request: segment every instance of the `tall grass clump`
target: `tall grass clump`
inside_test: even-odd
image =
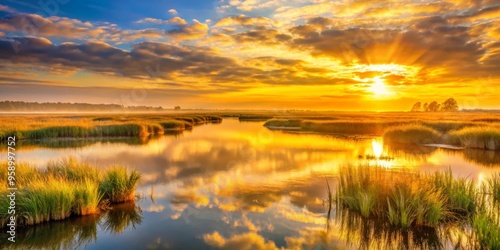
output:
[[[264,126],[267,127],[289,127],[300,128],[302,123],[302,121],[301,120],[297,120],[279,119],[272,119],[265,122]]]
[[[164,129],[165,130],[183,130],[186,128],[186,124],[188,124],[189,123],[185,121],[175,120],[171,120],[169,121],[161,122],[160,124]]]
[[[27,139],[37,139],[54,138],[58,138],[81,137],[86,137],[90,135],[90,132],[88,128],[79,126],[58,126],[54,127],[49,127],[28,131],[22,135]]]
[[[139,136],[141,137],[149,135],[148,131],[148,127],[146,125],[138,124],[115,124],[113,125],[97,126],[90,129],[90,136],[95,137],[135,137]]]
[[[74,191],[74,201],[72,209],[73,214],[78,215],[83,215],[94,214],[98,212],[99,204],[103,197],[103,194],[99,190],[99,186],[96,182],[86,179],[76,184]]]
[[[125,168],[115,167],[116,168],[109,169],[104,176],[99,188],[105,199],[109,199],[113,203],[118,203],[133,200],[136,186],[140,178],[140,174],[134,170],[129,173]]]
[[[473,217],[472,225],[478,242],[482,249],[500,249],[500,223],[498,219],[498,215],[493,215],[484,211],[482,211]]]
[[[412,225],[435,227],[447,214],[446,206],[442,193],[438,190],[431,187],[417,174],[392,172],[368,166],[362,166],[355,168],[354,167],[341,170],[339,185],[337,189],[337,201],[347,208],[359,212],[363,217],[367,218],[372,217],[385,218],[394,226],[406,229]]]
[[[493,198],[494,202],[500,203],[500,173],[496,173],[486,181],[487,189],[488,187],[488,192],[491,196]]]
[[[62,161],[50,163],[44,168],[36,168],[20,162],[16,168],[17,179],[16,212],[19,225],[31,225],[56,220],[61,220],[73,216],[85,215],[98,213],[100,205],[108,199],[112,203],[133,200],[135,188],[140,176],[136,171],[129,171],[121,166],[106,170],[100,170],[90,165],[80,163],[70,158]],[[0,224],[5,224],[10,217],[8,210],[10,199],[7,192],[2,190],[0,194]],[[7,171],[0,170],[0,178],[7,179]],[[7,167],[3,162],[0,167]]]
[[[459,144],[467,148],[480,149],[496,150],[500,150],[500,127],[490,126],[483,126],[479,127],[469,127],[454,131],[449,133],[449,142],[453,144]]]
[[[415,124],[409,125],[403,125],[391,127],[385,130],[384,135],[383,133],[384,142],[391,143],[419,144],[428,143],[435,143],[440,142],[440,133],[433,129],[426,126]]]
[[[477,199],[479,198],[479,194],[474,182],[463,178],[455,178],[453,177],[451,169],[449,169],[443,172],[437,172],[433,174],[428,176],[434,187],[438,189],[443,193],[448,205],[449,210],[457,214],[462,215],[466,215],[470,214],[474,212],[476,208]]]
[[[389,127],[397,126],[403,124],[407,124],[407,122],[391,121],[386,122],[384,121],[367,121],[361,120],[363,121],[302,121],[301,126],[302,130],[323,133],[348,134],[359,134],[380,135]]]

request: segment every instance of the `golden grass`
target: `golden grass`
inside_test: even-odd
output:
[[[73,215],[77,216],[97,213],[101,202],[106,199],[113,203],[126,201],[134,199],[135,188],[140,176],[135,170],[129,171],[122,167],[116,167],[102,171],[91,165],[80,163],[72,158],[48,164],[45,168],[34,168],[28,164],[20,163],[16,165],[17,188],[16,203],[17,222],[21,224],[31,225],[49,221],[65,219]],[[10,216],[8,213],[9,201],[5,188],[0,193],[0,207],[5,208],[0,211],[0,219],[4,224]],[[7,179],[7,163],[0,163],[0,178]]]
[[[500,126],[493,126],[477,126],[464,128],[459,130],[453,131],[449,134],[449,139],[450,143],[459,144],[467,148],[483,149],[494,150],[500,150]]]
[[[383,136],[384,142],[389,143],[399,143],[418,144],[433,143],[437,143],[441,141],[441,134],[437,131],[429,127],[423,125],[413,124],[409,124],[407,125],[402,125],[390,127],[385,130]]]
[[[110,114],[105,116],[87,115],[35,115],[31,116],[25,115],[20,115],[8,116],[0,115],[0,140],[4,140],[9,136],[16,136],[16,140],[30,139],[65,138],[91,138],[114,137],[143,137],[162,134],[166,131],[191,129],[195,124],[203,124],[209,122],[219,122],[223,119],[214,115],[186,115],[180,118],[173,115],[153,115],[147,114],[141,115],[137,114],[123,115]]]

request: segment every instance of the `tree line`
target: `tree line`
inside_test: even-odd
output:
[[[434,101],[430,103],[426,103],[422,104],[421,102],[418,102],[414,104],[411,110],[411,112],[455,112],[459,110],[459,107],[457,102],[454,98],[450,98],[441,103],[436,102],[438,101]]]
[[[5,112],[59,112],[63,111],[76,112],[112,112],[135,111],[142,111],[140,112],[149,111],[165,111],[161,106],[157,107],[141,106],[126,106],[115,104],[99,104],[77,103],[63,103],[59,102],[55,103],[45,102],[41,103],[37,102],[9,101],[0,101],[0,111]]]

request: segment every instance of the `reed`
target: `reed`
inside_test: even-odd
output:
[[[414,124],[404,125],[394,126],[386,129],[383,135],[384,142],[391,143],[417,144],[434,143],[440,142],[440,138],[441,136],[439,132],[431,128],[422,125]]]
[[[296,127],[300,128],[302,123],[302,121],[301,120],[297,120],[279,119],[272,119],[265,122],[264,126],[267,127]]]
[[[486,181],[487,189],[488,187],[488,192],[493,198],[494,202],[500,203],[500,173],[496,173],[490,178]]]
[[[186,129],[186,127],[192,126],[191,124],[185,121],[177,120],[171,120],[169,121],[165,121],[160,123],[164,130],[182,130]]]
[[[137,171],[133,170],[129,172],[125,168],[119,167],[115,167],[110,169],[106,172],[102,181],[100,184],[99,189],[103,195],[105,199],[109,199],[113,203],[119,203],[132,200],[134,199],[135,189],[138,182],[141,176]]]
[[[323,133],[348,134],[362,134],[379,135],[383,133],[387,128],[403,124],[405,124],[399,121],[389,121],[385,122],[371,121],[346,121],[340,120],[338,121],[303,121],[301,126],[302,130]]]
[[[476,210],[479,194],[473,182],[463,178],[454,179],[450,170],[444,173],[424,174],[405,172],[397,172],[385,170],[380,167],[365,166],[341,168],[339,175],[339,183],[336,193],[338,203],[351,210],[359,212],[362,217],[385,219],[389,221],[391,225],[404,229],[414,226],[421,226],[436,227],[442,222],[456,219],[461,215],[472,215]]]
[[[483,211],[473,217],[472,225],[474,229],[474,233],[476,236],[478,242],[482,249],[500,249],[500,222],[497,216],[491,214]]]
[[[448,208],[450,211],[460,215],[469,215],[475,212],[479,195],[479,189],[478,191],[474,182],[465,178],[455,178],[453,177],[451,169],[449,169],[443,172],[437,172],[433,174],[428,176],[429,181],[431,181],[434,187],[442,192],[446,198]]]
[[[106,170],[100,170],[90,165],[80,163],[71,158],[57,162],[50,163],[44,168],[37,169],[27,164],[19,163],[16,168],[18,191],[16,198],[16,209],[18,224],[23,225],[32,225],[55,220],[61,220],[73,216],[94,214],[99,212],[100,203],[108,199],[113,203],[126,201],[134,198],[135,187],[140,177],[136,170],[130,171],[122,167],[116,167]],[[0,219],[3,225],[11,217],[8,213],[9,201],[6,191],[2,191],[0,198]],[[7,179],[7,172],[2,170],[0,174],[0,178]],[[3,162],[0,167],[7,169]]]
[[[455,131],[450,132],[448,141],[455,144],[459,144],[467,148],[480,149],[496,150],[500,150],[500,127],[496,126],[477,126],[473,127],[469,127],[465,128]]]

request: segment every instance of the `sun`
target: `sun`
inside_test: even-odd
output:
[[[379,76],[375,77],[374,76],[372,84],[369,89],[376,97],[380,97],[387,96],[391,94],[386,85],[383,79]]]

